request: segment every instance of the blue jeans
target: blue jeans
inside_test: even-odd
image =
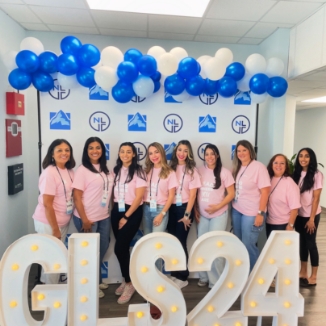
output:
[[[254,226],[254,223],[256,216],[248,216],[243,214],[236,210],[237,209],[232,208],[232,224],[234,233],[243,243],[247,249],[249,254],[250,262],[250,271],[252,270],[259,256],[259,251],[257,245],[258,240],[260,233],[264,228],[264,224],[259,227]],[[265,216],[264,219],[265,222]]]
[[[110,220],[111,219],[107,218],[106,219],[95,222],[93,222],[92,229],[91,233],[99,233],[100,237],[100,241],[99,270],[99,281],[100,285],[102,283],[101,266],[102,261],[109,246],[110,228]],[[83,233],[83,231],[81,231],[82,227],[82,220],[76,216],[74,214],[73,217],[74,224],[77,229],[79,233]]]
[[[212,218],[207,218],[203,216],[200,216],[200,220],[197,225],[198,229],[198,238],[204,234],[208,232],[215,231],[225,231],[226,229],[228,217],[228,211],[226,211],[219,216]],[[210,271],[205,271],[199,272],[200,280],[204,282],[209,282],[209,287],[212,288],[217,281],[221,275],[224,269],[225,263],[225,258],[216,258],[213,263]]]
[[[144,235],[146,235],[153,232],[165,232],[167,227],[169,217],[169,213],[168,210],[162,220],[161,224],[157,226],[154,226],[153,223],[154,218],[163,210],[164,206],[165,205],[157,205],[157,209],[156,212],[150,212],[150,206],[144,203],[143,207],[143,223]]]

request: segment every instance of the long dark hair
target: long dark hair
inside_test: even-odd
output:
[[[100,172],[104,172],[105,174],[109,174],[109,170],[107,167],[107,165],[105,153],[106,151],[105,146],[103,142],[100,138],[96,137],[91,137],[86,140],[83,151],[82,158],[82,165],[89,170],[94,173],[100,173],[94,167],[90,160],[88,153],[88,148],[91,143],[96,142],[100,144],[102,150],[102,154],[100,158],[99,157]]]
[[[283,176],[286,177],[287,177],[291,175],[290,170],[290,168],[287,157],[283,154],[275,154],[270,160],[267,166],[267,169],[270,177],[272,178],[274,175],[273,166],[274,160],[275,162],[276,157],[280,156],[284,158],[285,162],[285,170]]]
[[[44,169],[51,165],[54,166],[56,165],[55,161],[53,159],[53,155],[55,147],[60,145],[63,143],[64,143],[69,146],[70,150],[70,157],[68,161],[66,162],[65,166],[67,169],[71,169],[75,167],[76,164],[73,155],[73,150],[71,145],[67,140],[63,139],[56,139],[51,143],[49,147],[46,155],[42,163],[43,170]]]
[[[221,185],[221,175],[220,177],[222,167],[222,163],[219,151],[217,147],[213,144],[208,144],[205,148],[204,153],[204,157],[205,157],[207,149],[211,149],[213,151],[216,158],[216,162],[215,167],[213,171],[215,178],[215,184],[213,189],[219,189]]]
[[[170,163],[171,168],[172,168],[175,172],[178,164],[178,159],[176,155],[177,150],[180,145],[184,145],[187,146],[188,150],[188,154],[186,159],[185,162],[186,164],[185,169],[186,173],[188,173],[192,176],[194,172],[194,170],[196,166],[196,162],[195,162],[192,148],[191,143],[187,140],[182,140],[178,142],[178,143],[174,148],[172,156]]]
[[[303,169],[299,162],[299,157],[302,151],[307,151],[309,155],[310,159],[306,175],[303,180],[302,184],[300,188],[300,193],[302,193],[306,191],[308,191],[313,188],[314,182],[314,177],[318,170],[317,167],[317,160],[315,152],[310,148],[302,148],[298,153],[295,162],[294,166],[293,179],[297,185],[298,184],[301,176],[301,173]]]
[[[237,150],[239,146],[242,146],[249,150],[250,156],[251,161],[256,159],[256,154],[252,145],[249,141],[245,140],[241,140],[237,142],[234,154],[233,163],[233,175],[235,180],[242,165],[241,161],[240,160],[237,155]]]
[[[144,180],[146,180],[146,175],[142,168],[138,163],[138,159],[137,152],[136,148],[134,144],[130,142],[125,142],[121,144],[119,148],[119,153],[122,146],[129,146],[132,150],[134,156],[128,170],[128,175],[126,179],[125,183],[129,183],[132,180],[135,173],[137,174],[137,176]],[[120,171],[123,165],[118,153],[118,159],[117,157],[116,165],[113,170],[114,170],[115,175],[114,184],[116,184],[116,181],[119,180],[120,176]]]

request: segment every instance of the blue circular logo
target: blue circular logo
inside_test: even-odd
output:
[[[66,99],[69,95],[70,93],[70,89],[65,89],[59,84],[57,79],[54,79],[54,88],[48,92],[52,98],[56,99],[57,100],[62,100]]]
[[[143,97],[136,96],[132,97],[131,101],[135,103],[140,103],[144,101],[145,99],[146,101],[146,97]]]
[[[137,159],[138,161],[142,161],[146,156],[147,152],[147,148],[146,147],[143,143],[139,142],[133,142],[134,146],[135,145],[137,153]]]
[[[181,117],[179,115],[175,114],[169,114],[164,118],[163,125],[167,132],[168,131],[170,133],[176,133],[180,131],[182,129],[183,125],[183,121]]]
[[[247,117],[243,115],[238,115],[240,116],[236,116],[232,121],[232,124],[231,124],[233,131],[237,133],[238,134],[242,134],[247,132],[250,128],[250,121]]]
[[[204,161],[204,153],[206,146],[210,143],[202,143],[198,148],[197,153],[198,157],[203,161]]]
[[[98,132],[102,132],[108,129],[110,125],[110,120],[109,116],[105,113],[101,111],[97,111],[92,114],[89,119],[89,123],[92,129]]]
[[[214,104],[217,100],[218,98],[218,94],[212,95],[201,94],[200,96],[199,94],[199,98],[202,103],[206,105],[210,105]]]

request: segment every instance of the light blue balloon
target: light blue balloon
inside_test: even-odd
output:
[[[137,79],[133,84],[133,89],[136,95],[140,97],[148,97],[153,94],[155,87],[154,82],[151,78],[146,76],[140,75]]]

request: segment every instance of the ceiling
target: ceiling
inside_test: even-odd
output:
[[[191,41],[257,45],[267,38],[279,28],[291,28],[304,20],[315,12],[326,3],[326,0],[211,0],[203,17],[198,18],[106,11],[90,10],[86,0],[0,0],[0,8],[22,26],[25,30],[105,35],[123,37],[134,37]],[[326,67],[300,76],[294,80],[289,81],[288,93],[297,97],[297,108],[302,109],[322,106],[326,104],[317,104],[301,103],[302,100],[326,95]]]

